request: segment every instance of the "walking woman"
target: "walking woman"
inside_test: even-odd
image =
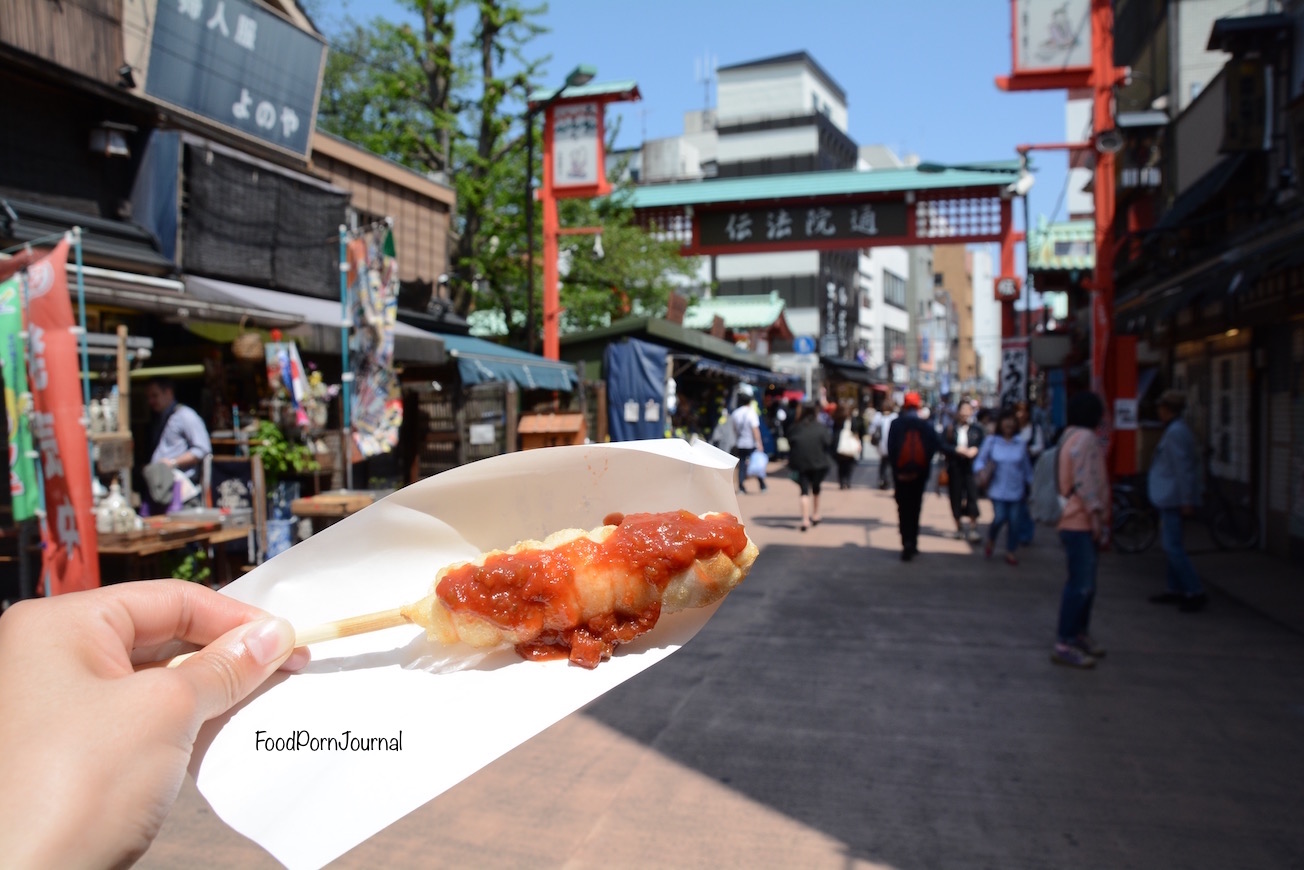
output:
[[[984,549],[985,556],[991,557],[1001,528],[1007,526],[1005,561],[1011,565],[1019,564],[1015,554],[1019,541],[1017,525],[1018,516],[1033,478],[1033,469],[1024,443],[1019,436],[1015,410],[1006,407],[998,416],[995,435],[984,439],[973,466],[980,488],[985,482],[988,496],[992,501],[995,516],[989,529]]]
[[[800,487],[801,531],[805,532],[809,526],[820,522],[819,501],[821,485],[830,465],[829,450],[831,435],[829,428],[820,420],[816,402],[808,401],[801,405],[796,422],[790,426],[788,438],[790,450],[788,464]]]
[[[839,404],[834,416],[834,433],[835,459],[838,471],[839,489],[852,489],[852,474],[861,455],[864,433],[862,417],[856,410],[854,401],[844,399]],[[844,445],[850,445],[854,439],[856,450],[854,454],[848,449],[844,450]]]
[[[1056,642],[1051,653],[1052,662],[1070,667],[1091,668],[1106,652],[1096,646],[1089,633],[1091,615],[1095,592],[1099,549],[1107,544],[1110,525],[1111,494],[1103,451],[1095,432],[1104,414],[1104,405],[1095,393],[1078,393],[1069,401],[1066,426],[1059,439],[1057,479],[1064,507],[1057,527],[1067,560],[1068,576],[1062,596]]]

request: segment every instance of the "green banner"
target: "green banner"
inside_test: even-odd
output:
[[[19,334],[22,329],[22,309],[19,280],[12,278],[0,284],[0,367],[3,371],[5,407],[8,424],[8,451],[13,514],[15,522],[33,518],[39,503],[39,492],[37,487],[34,463],[30,455],[32,444],[27,408],[20,408],[20,397],[27,392],[27,378],[24,349]]]

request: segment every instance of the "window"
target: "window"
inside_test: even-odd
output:
[[[943,273],[934,273],[933,278],[933,284],[935,288],[940,288],[944,286],[944,277]]]
[[[885,270],[883,276],[884,300],[886,304],[902,309],[906,309],[906,279]]]
[[[906,359],[906,333],[889,328],[884,328],[884,358],[890,363],[904,363]]]

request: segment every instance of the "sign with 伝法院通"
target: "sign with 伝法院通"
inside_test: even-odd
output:
[[[908,233],[907,206],[903,200],[796,207],[782,207],[699,212],[696,218],[700,228],[699,243],[704,246],[744,246],[770,243],[840,241],[881,237],[905,237]]]
[[[161,0],[157,4],[144,89],[145,96],[202,117],[276,147],[305,156],[309,153],[326,47],[317,36],[299,29],[251,0]]]

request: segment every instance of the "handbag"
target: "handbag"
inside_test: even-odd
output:
[[[236,359],[247,362],[264,362],[264,348],[262,335],[256,331],[244,331],[247,317],[243,317],[240,326],[241,331],[232,342],[232,354]]]
[[[985,494],[993,478],[995,466],[993,462],[988,462],[981,471],[976,473],[975,479],[979,492]]]
[[[844,424],[839,434],[836,451],[841,456],[848,458],[857,458],[861,456],[862,448],[861,439],[851,430],[851,423],[849,418]]]
[[[944,465],[938,470],[937,481],[938,488],[949,486],[949,472],[947,467]]]

